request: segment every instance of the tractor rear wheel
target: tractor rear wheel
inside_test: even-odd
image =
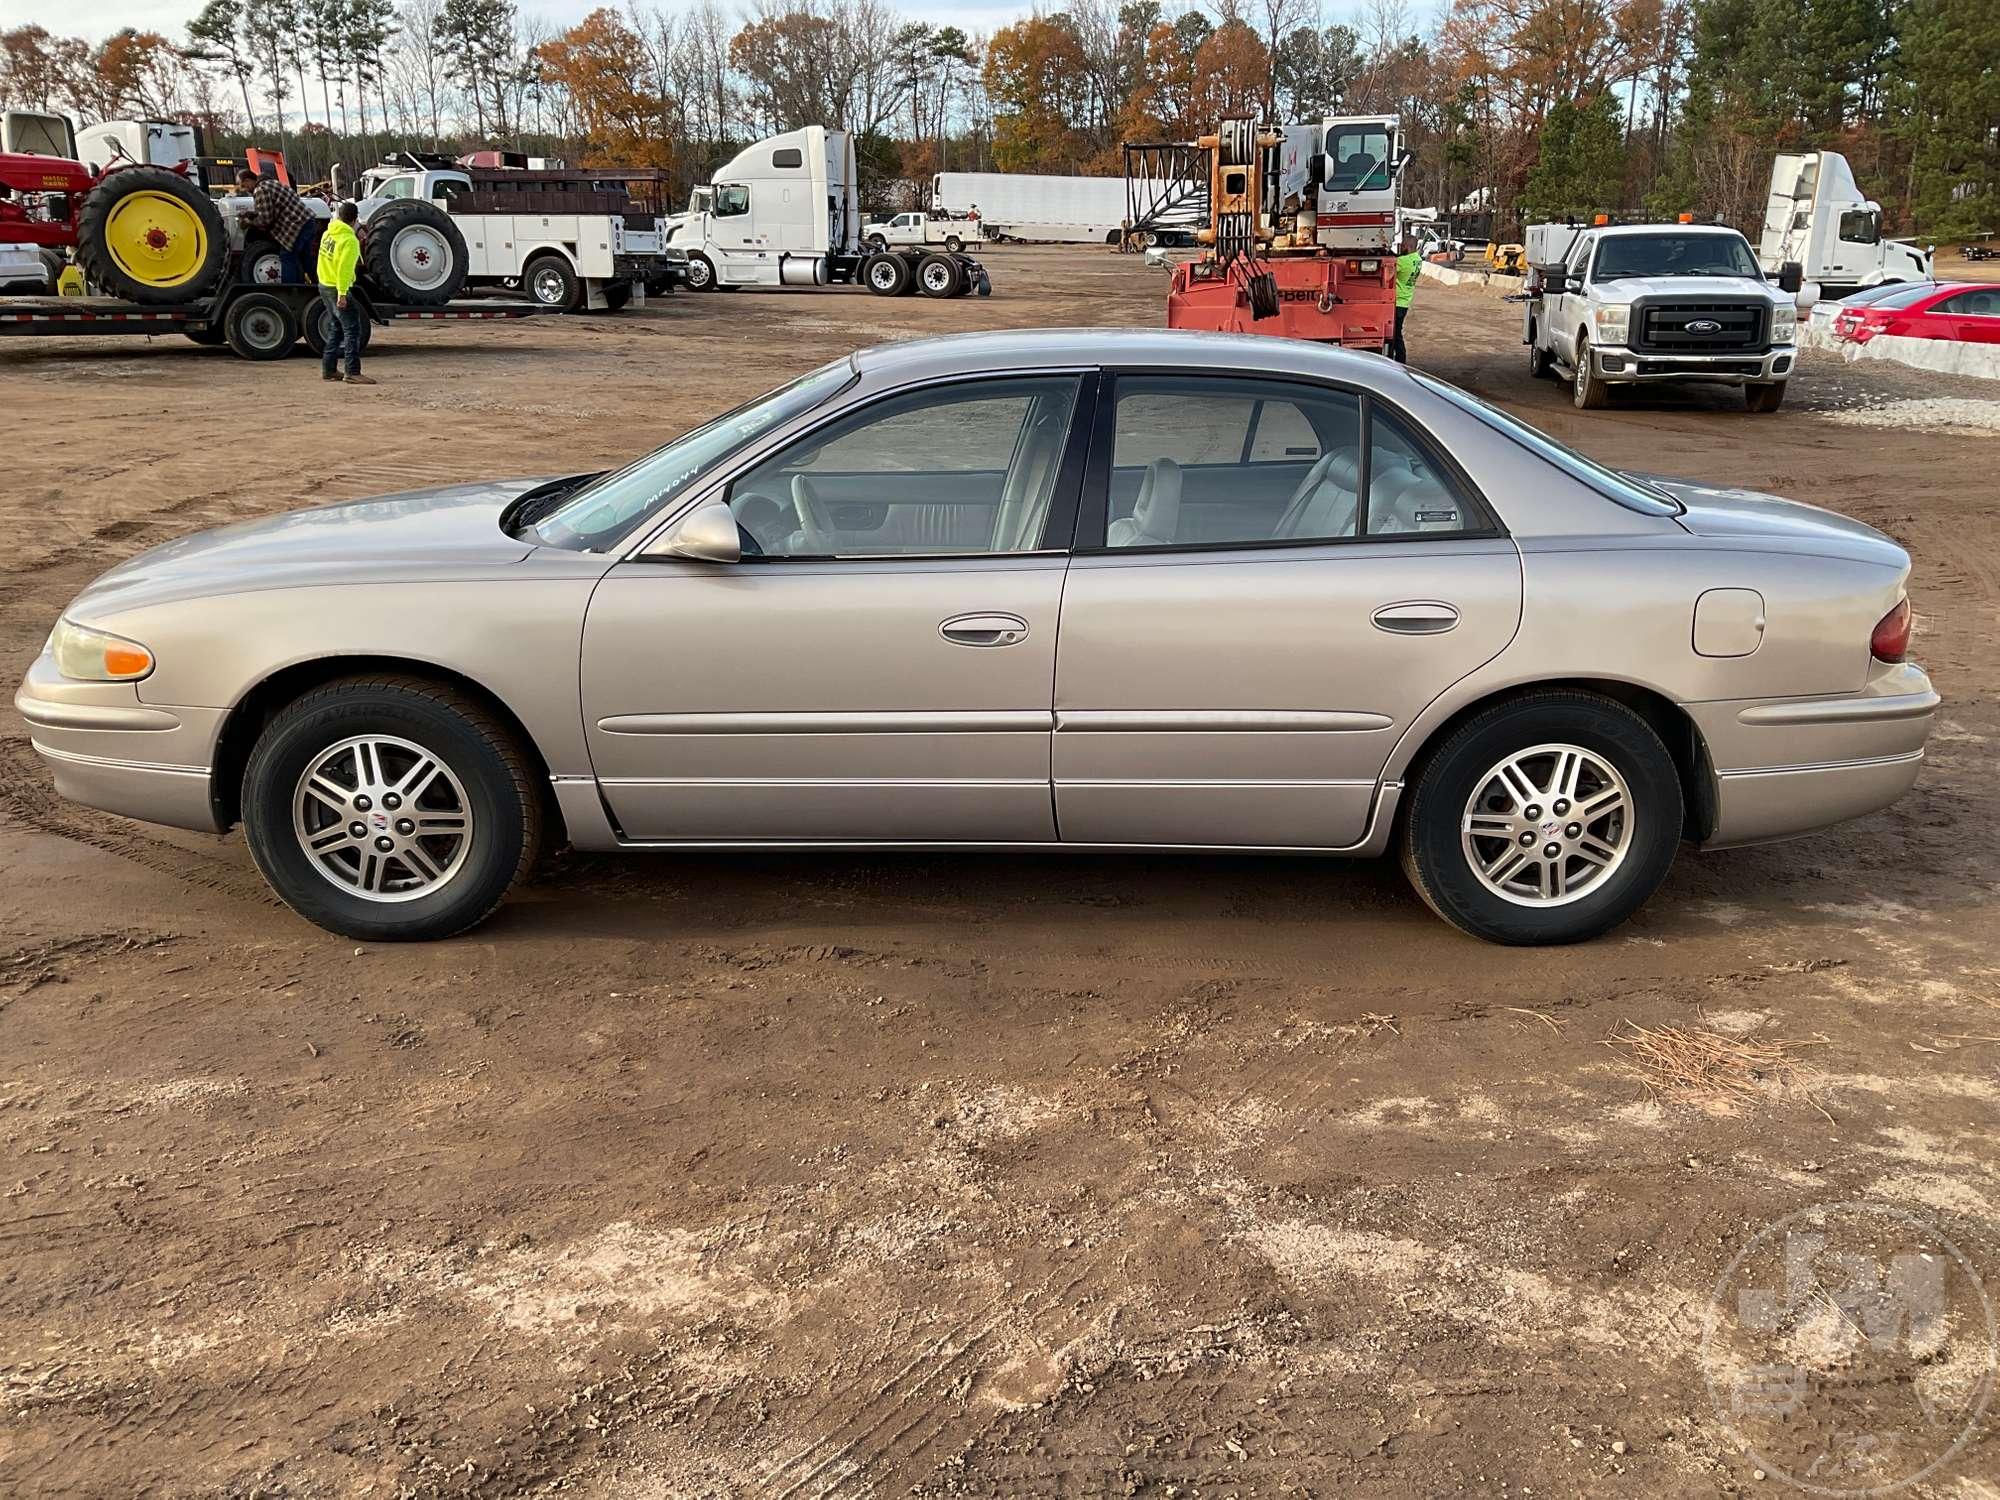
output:
[[[197,300],[208,292],[222,269],[227,239],[217,205],[192,180],[171,169],[149,166],[129,166],[112,169],[85,198],[78,221],[77,259],[89,280],[111,296],[147,305],[175,305]]]
[[[468,273],[468,256],[463,236],[447,212],[426,201],[409,199],[392,202],[375,213],[364,227],[362,255],[370,279],[386,301],[426,306],[444,305],[463,290]]]

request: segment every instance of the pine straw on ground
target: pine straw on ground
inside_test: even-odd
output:
[[[1819,1072],[1798,1055],[1802,1049],[1827,1044],[1824,1036],[1807,1039],[1766,1039],[1737,1035],[1705,1027],[1693,1029],[1670,1026],[1648,1028],[1626,1020],[1605,1045],[1626,1049],[1629,1069],[1655,1098],[1710,1107],[1747,1105],[1772,1096],[1801,1096],[1831,1122],[1832,1116],[1810,1095]]]

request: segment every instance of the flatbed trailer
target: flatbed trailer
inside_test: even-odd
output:
[[[241,357],[253,360],[283,359],[302,338],[316,353],[323,349],[325,312],[317,287],[299,284],[257,284],[239,280],[231,266],[212,296],[174,308],[147,306],[114,298],[46,296],[0,297],[0,336],[61,337],[182,334],[199,345],[226,345]],[[371,327],[399,321],[497,321],[527,317],[545,309],[526,301],[470,300],[427,308],[374,301],[358,285],[351,295],[363,306],[362,341],[365,348]]]

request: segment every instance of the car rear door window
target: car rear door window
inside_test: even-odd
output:
[[[1080,382],[1073,374],[966,382],[889,397],[793,442],[732,482],[728,496],[749,556],[769,559],[1011,553],[1040,549],[1060,479]]]
[[[1110,462],[1091,484],[1103,512],[1101,545],[1114,550],[1320,543],[1414,533],[1463,534],[1488,530],[1484,513],[1467,500],[1463,486],[1405,420],[1355,391],[1300,382],[1248,378],[1126,375],[1115,383]],[[1094,517],[1082,542],[1099,545]]]

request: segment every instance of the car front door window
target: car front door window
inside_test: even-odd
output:
[[[1018,553],[1041,549],[1057,491],[1079,387],[1078,376],[1063,375],[986,380],[894,395],[796,441],[734,480],[727,498],[751,559],[850,558]]]

